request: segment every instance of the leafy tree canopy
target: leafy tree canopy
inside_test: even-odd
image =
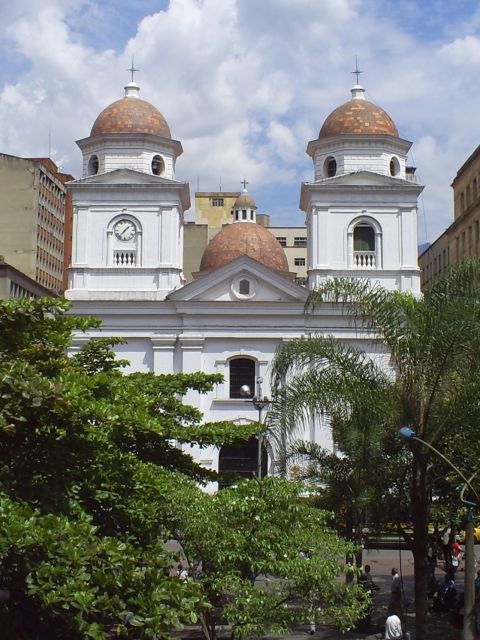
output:
[[[110,349],[119,340],[90,340],[74,357],[67,357],[72,332],[98,327],[98,321],[68,316],[68,302],[57,299],[0,302],[0,625],[9,640],[40,636],[59,640],[89,638],[96,640],[164,638],[187,623],[201,623],[205,637],[213,638],[218,611],[231,625],[235,637],[268,629],[284,629],[296,616],[305,619],[312,615],[350,625],[362,611],[364,593],[338,583],[339,559],[345,548],[327,528],[328,516],[299,501],[300,487],[273,480],[243,482],[213,497],[204,493],[198,485],[215,477],[199,465],[175,443],[222,444],[250,438],[258,432],[259,424],[242,427],[225,422],[203,424],[201,412],[181,402],[187,392],[208,393],[220,377],[201,373],[160,376],[122,372],[124,361],[116,360]],[[181,580],[173,570],[180,557],[202,570],[193,579]],[[253,584],[258,573],[272,575],[271,588],[262,589]],[[184,551],[166,552],[166,540],[179,540]]]

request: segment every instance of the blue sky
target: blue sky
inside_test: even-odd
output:
[[[156,105],[167,119],[174,137],[181,140],[185,151],[177,163],[177,178],[190,180],[191,191],[217,189],[221,179],[223,190],[238,190],[244,175],[261,212],[271,213],[273,225],[303,223],[298,207],[300,181],[312,179],[311,159],[304,153],[308,141],[316,137],[325,118],[335,107],[349,99],[356,54],[368,99],[382,106],[396,122],[401,136],[414,142],[410,160],[417,168],[418,178],[426,187],[419,209],[419,241],[432,240],[450,223],[454,212],[450,185],[459,167],[480,142],[480,120],[477,115],[480,98],[480,8],[476,1],[306,0],[23,0],[17,3],[0,3],[0,50],[3,62],[0,68],[0,152],[23,156],[47,154],[49,138],[53,157],[64,170],[79,176],[81,155],[74,141],[87,135],[96,116],[107,104],[121,97],[133,53],[142,97]]]

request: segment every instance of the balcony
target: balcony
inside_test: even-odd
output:
[[[136,265],[136,251],[128,250],[130,251],[122,250],[115,250],[113,253],[113,265],[120,267],[128,267]]]
[[[354,251],[353,262],[353,269],[376,269],[376,251]]]

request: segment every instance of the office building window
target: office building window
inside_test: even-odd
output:
[[[306,262],[305,258],[304,258],[296,257],[298,258],[294,258],[294,265],[297,266],[305,266]]]
[[[287,245],[287,241],[286,237],[282,237],[280,236],[276,238],[282,247],[286,247]]]
[[[306,247],[307,245],[307,238],[305,237],[294,237],[294,247]]]
[[[212,198],[212,206],[217,207],[223,207],[224,205],[224,199],[222,198]]]

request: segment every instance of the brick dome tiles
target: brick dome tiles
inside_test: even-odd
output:
[[[321,139],[343,134],[378,134],[389,135],[395,137],[399,137],[398,131],[393,121],[390,117],[383,109],[364,99],[352,99],[335,109],[326,119],[319,133],[319,139]]]
[[[200,266],[200,273],[211,272],[240,257],[246,255],[275,271],[289,273],[289,265],[284,251],[280,244],[273,234],[265,228],[255,223],[243,222],[228,224],[210,241],[203,254]]]
[[[91,132],[91,136],[100,134],[121,133],[139,133],[150,134],[166,138],[171,138],[171,133],[168,125],[165,119],[159,111],[152,105],[146,101],[136,97],[125,97],[111,104],[102,111],[94,122]]]

